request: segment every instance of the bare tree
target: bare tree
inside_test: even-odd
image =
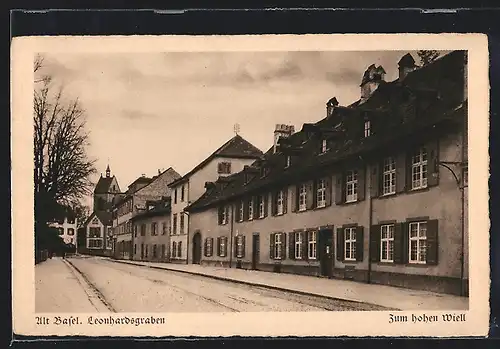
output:
[[[417,51],[417,53],[418,57],[419,55],[421,65],[424,66],[432,62],[437,59],[440,55],[440,53],[436,50],[421,50]]]
[[[63,95],[63,89],[54,86],[51,76],[41,74],[44,62],[43,56],[36,56],[34,64],[35,77],[34,106],[34,176],[35,198],[35,216],[37,223],[45,224],[51,217],[61,204],[68,205],[77,201],[85,195],[90,193],[91,184],[90,177],[95,172],[94,161],[89,160],[86,151],[88,144],[88,134],[85,130],[85,112],[77,99],[66,101]]]

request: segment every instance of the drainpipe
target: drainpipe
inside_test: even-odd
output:
[[[186,264],[189,264],[189,249],[190,251],[189,245],[190,238],[189,240],[189,227],[190,223],[189,214],[190,213],[182,211],[181,213],[185,215],[186,218],[187,216],[186,232],[187,230],[186,241],[186,251],[187,249],[186,256]]]
[[[229,260],[229,267],[232,268],[232,263],[233,245],[233,226],[234,224],[233,219],[233,215],[234,205],[230,205],[231,210],[230,221],[230,241]]]
[[[369,215],[368,238],[369,242],[368,246],[368,272],[367,283],[370,284],[371,282],[371,277],[372,267],[371,256],[372,252],[371,243],[371,227],[373,224],[373,208],[372,185],[373,187],[371,172],[365,171],[365,174],[368,174],[367,178],[368,177],[370,181],[369,190],[369,202],[368,200],[369,208]],[[366,169],[371,170],[373,170],[367,164]]]

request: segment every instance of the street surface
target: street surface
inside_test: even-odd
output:
[[[320,297],[302,295],[259,287],[255,287],[167,270],[161,270],[115,262],[100,257],[75,257],[66,259],[69,263],[57,265],[56,269],[67,268],[73,273],[80,274],[80,279],[87,281],[87,287],[81,287],[93,290],[94,300],[98,298],[107,306],[100,308],[118,312],[258,312],[273,311],[380,310],[374,306],[344,301],[335,301]],[[53,283],[49,284],[43,280],[49,265],[43,267],[43,263],[36,267],[37,291],[37,311],[74,311],[66,308],[68,303],[73,304],[85,294],[74,289],[78,285],[74,282],[69,290],[63,285]],[[49,297],[43,293],[51,292],[50,286],[55,293]],[[62,302],[58,306],[56,297],[61,297]],[[43,306],[44,300],[49,302]],[[90,290],[86,295],[93,294]],[[72,296],[74,301],[68,301]],[[103,310],[93,309],[94,312]],[[87,302],[83,298],[82,303]]]

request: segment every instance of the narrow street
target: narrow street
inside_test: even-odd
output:
[[[62,260],[58,264],[54,261],[46,261],[59,268],[67,268],[69,273],[77,274],[84,281],[80,282],[82,288],[90,289],[92,291],[75,290],[76,282],[69,290],[62,284],[44,282],[40,274],[43,264],[36,268],[37,291],[36,298],[37,311],[56,312],[73,311],[75,307],[67,308],[68,299],[72,299],[71,303],[87,303],[87,299],[82,299],[83,295],[97,294],[92,303],[98,298],[105,306],[94,306],[94,311],[137,312],[252,312],[275,311],[315,311],[380,310],[373,306],[345,301],[335,301],[320,297],[307,296],[259,287],[255,287],[217,280],[206,277],[165,270],[158,270],[140,266],[123,264],[96,257],[75,257]],[[43,295],[54,291],[53,296]],[[58,305],[58,298],[62,303]]]

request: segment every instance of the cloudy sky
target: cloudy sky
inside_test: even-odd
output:
[[[325,102],[334,95],[343,106],[358,100],[360,92],[359,84],[364,71],[370,64],[382,65],[387,73],[386,80],[391,81],[397,77],[397,62],[407,51],[363,52],[299,52],[205,52],[139,53],[45,54],[44,73],[50,73],[58,84],[63,84],[66,98],[78,97],[86,111],[90,140],[89,156],[97,160],[98,175],[104,172],[108,162],[123,191],[136,178],[142,174],[151,176],[171,166],[182,175],[189,171],[218,147],[234,135],[234,124],[240,124],[240,135],[264,151],[272,145],[273,131],[276,123],[293,124],[298,131],[304,122],[313,122],[325,117]],[[411,52],[417,61],[416,52]]]

